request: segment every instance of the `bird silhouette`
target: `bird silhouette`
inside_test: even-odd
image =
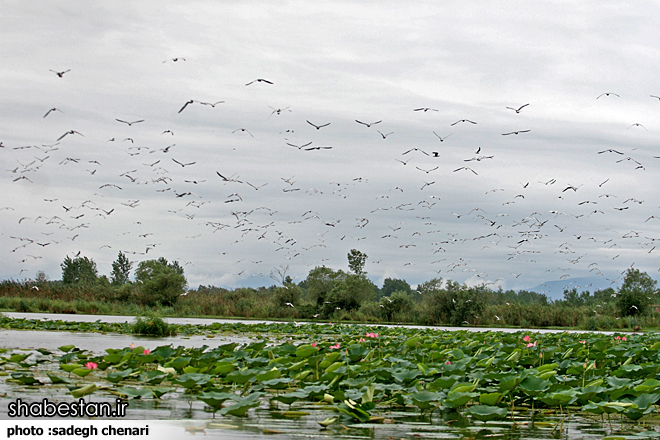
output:
[[[506,133],[501,134],[505,136],[508,135],[513,135],[511,134],[518,135],[520,133],[524,133],[532,131],[530,130],[519,130],[521,131],[517,131]]]
[[[478,175],[477,172],[472,169],[468,167],[462,167],[455,169],[454,172],[457,172],[461,170],[468,170],[475,174],[476,175]]]
[[[263,82],[268,84],[272,84],[274,83],[270,81],[265,79],[259,78],[258,78],[244,85],[248,86],[256,82]]]
[[[252,137],[254,137],[247,129],[243,128],[238,128],[240,129],[237,129],[231,132],[234,133],[235,133],[239,131],[244,132],[248,134]]]
[[[314,127],[318,130],[321,128],[325,127],[331,124],[332,123],[321,124],[323,125],[317,125],[313,123],[308,120],[306,120],[306,122]]]
[[[226,102],[224,101],[219,101],[212,103],[207,102],[203,102],[199,101],[198,103],[202,105],[205,105],[210,106],[214,108],[217,104],[224,103]]]
[[[54,107],[50,109],[44,114],[43,118],[46,118],[51,112],[58,111],[62,113],[63,113],[62,111]]]
[[[185,163],[185,164],[180,162],[173,158],[172,157],[172,161],[173,161],[183,167],[195,164],[197,162]]]
[[[509,107],[505,107],[508,109],[510,109],[516,112],[516,113],[520,113],[521,110],[525,107],[529,105],[529,103],[527,104],[525,104],[517,108]]]
[[[475,122],[470,120],[464,119],[462,119],[457,121],[450,125],[453,126],[459,123],[467,122],[473,124],[478,124]]]
[[[299,150],[308,146],[312,144],[312,142],[309,142],[305,144],[300,146],[294,144],[288,143],[286,144],[288,145],[299,149]]]
[[[607,96],[609,97],[610,95],[614,96],[619,97],[621,96],[615,93],[610,92],[606,92],[599,95],[596,99],[598,99],[603,96]]]
[[[127,124],[127,125],[131,126],[138,123],[144,122],[144,120],[139,120],[130,122],[128,121],[121,120],[116,118],[116,121]]]
[[[442,142],[445,142],[443,141],[454,133],[451,133],[443,138],[434,131],[433,130],[434,135]]]
[[[63,71],[56,71],[48,69],[54,73],[60,78],[62,78],[64,74],[70,72],[70,69]]]
[[[377,122],[367,123],[363,122],[356,119],[355,121],[360,124],[364,125],[368,127],[372,127],[371,126],[382,122],[382,120],[376,121]]]
[[[62,140],[63,138],[70,134],[76,134],[80,135],[84,137],[84,135],[74,130],[69,130],[59,137],[57,140],[58,141]]]

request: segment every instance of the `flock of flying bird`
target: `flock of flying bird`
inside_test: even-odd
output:
[[[621,270],[633,265],[658,268],[654,242],[660,240],[656,200],[639,200],[634,190],[616,192],[610,179],[622,181],[653,166],[642,151],[620,148],[589,149],[578,159],[577,169],[601,158],[602,178],[596,181],[578,173],[570,183],[559,170],[544,169],[535,173],[543,178],[510,186],[511,175],[529,176],[526,163],[510,168],[501,142],[468,147],[460,142],[482,123],[473,119],[430,120],[443,112],[426,106],[409,109],[426,118],[426,138],[412,136],[406,147],[394,153],[390,142],[406,129],[398,121],[388,124],[387,118],[316,121],[317,116],[296,117],[293,109],[263,105],[268,127],[228,127],[222,135],[238,141],[224,142],[222,156],[191,144],[184,148],[177,142],[181,131],[203,130],[180,120],[200,106],[214,109],[227,101],[190,99],[169,110],[171,125],[159,127],[157,134],[139,131],[151,118],[107,117],[126,128],[103,140],[103,153],[95,156],[89,146],[99,144],[98,136],[68,128],[77,121],[67,119],[66,101],[46,110],[40,119],[68,127],[60,136],[51,140],[33,139],[23,144],[0,143],[7,178],[14,186],[10,204],[0,206],[5,256],[18,264],[18,273],[4,273],[5,277],[25,278],[44,266],[44,259],[60,262],[65,254],[100,256],[110,262],[120,250],[138,261],[168,250],[177,254],[166,256],[189,265],[187,276],[206,281],[223,274],[222,282],[236,285],[250,277],[267,277],[273,267],[293,265],[295,274],[303,278],[307,273],[294,268],[322,265],[343,266],[349,248],[363,249],[370,257],[367,270],[374,275],[423,280],[439,276],[499,286],[518,278],[531,267],[542,266],[550,272],[544,279],[599,275],[613,284],[621,278],[611,276],[611,260],[626,260]],[[345,151],[351,140],[342,143],[333,131],[353,130],[349,125],[373,132],[373,144],[382,145],[347,160],[337,150]],[[267,151],[254,147],[266,157],[252,165],[237,145],[249,146],[251,141],[239,136],[278,142]],[[534,103],[502,107],[502,115],[513,117],[511,124],[534,123],[521,117],[534,108]],[[501,130],[496,137],[527,137],[537,129],[530,127]],[[631,229],[609,228],[607,219],[626,214]],[[280,158],[292,167],[294,174],[272,178]],[[259,78],[245,83],[245,87],[277,87],[276,81]],[[51,194],[47,186],[54,181],[70,186],[65,194]],[[594,97],[599,100],[622,99],[618,94],[607,92]],[[53,71],[59,81],[68,79],[71,70]],[[198,255],[206,255],[213,248],[211,261],[201,261]],[[628,129],[648,129],[636,121]],[[109,169],[102,164],[111,162],[122,168]],[[179,56],[163,63],[186,61]],[[338,160],[346,171],[336,170]],[[364,131],[354,135],[364,140]]]

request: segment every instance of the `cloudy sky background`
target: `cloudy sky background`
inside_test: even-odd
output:
[[[269,272],[285,265],[298,281],[317,265],[346,269],[346,255],[352,247],[369,254],[366,270],[378,285],[387,277],[403,278],[413,285],[435,277],[516,289],[532,287],[544,281],[596,276],[609,286],[631,265],[657,277],[660,228],[658,190],[660,111],[660,54],[656,3],[499,1],[483,4],[460,2],[196,2],[44,2],[4,0],[0,5],[0,36],[2,43],[0,130],[0,247],[2,280],[32,278],[39,269],[59,280],[64,256],[85,255],[96,260],[101,274],[108,274],[120,249],[136,262],[160,256],[183,263],[191,288],[201,284],[227,287],[270,285]],[[130,126],[115,120],[144,121]]]

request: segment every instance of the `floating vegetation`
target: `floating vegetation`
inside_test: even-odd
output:
[[[160,317],[156,316],[146,316],[144,317],[137,317],[131,328],[131,332],[138,335],[161,336],[173,336],[177,334],[174,326],[171,326]]]
[[[0,356],[0,368],[13,373],[4,379],[19,393],[22,386],[56,390],[66,388],[72,397],[92,394],[101,398],[119,397],[126,400],[155,401],[170,397],[199,406],[211,417],[250,417],[251,411],[268,409],[286,419],[313,418],[321,428],[341,424],[409,423],[409,418],[465,420],[468,425],[502,423],[517,424],[538,422],[542,429],[544,416],[551,414],[557,419],[546,427],[551,431],[561,430],[560,421],[574,417],[602,419],[604,423],[651,420],[657,413],[660,396],[660,334],[606,335],[602,334],[470,332],[394,327],[369,328],[357,325],[225,324],[208,326],[205,331],[249,330],[255,341],[247,344],[232,342],[210,349],[207,345],[193,348],[162,346],[151,348],[136,345],[94,353],[65,344],[56,351],[7,352]]]

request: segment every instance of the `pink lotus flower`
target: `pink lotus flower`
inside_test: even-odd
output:
[[[583,341],[577,341],[583,344],[586,344],[586,340],[581,340]]]
[[[145,349],[143,352],[144,355],[148,355],[150,354],[150,350],[149,349]]]
[[[616,340],[621,340],[621,337],[620,336],[616,336],[615,339]]]
[[[527,348],[534,347],[538,344],[537,343],[536,341],[533,343],[528,343],[526,346]]]
[[[93,370],[98,368],[98,364],[90,361],[85,364],[85,367],[90,370]]]
[[[359,344],[360,343],[365,342],[367,341],[363,338],[362,338],[358,339]]]
[[[446,361],[445,364],[446,365],[451,365],[451,362],[450,361]]]
[[[316,342],[312,342],[311,346],[313,347],[317,347],[317,346]]]
[[[131,343],[129,346],[129,348],[134,349],[135,347],[135,343]]]
[[[528,342],[529,342],[531,338],[529,337],[531,336],[527,335],[523,338],[523,341]]]
[[[332,345],[328,348],[333,349],[338,349],[340,348],[340,344],[339,342],[334,345]]]
[[[625,336],[620,339],[623,341],[627,341],[626,337]]]
[[[372,332],[367,332],[366,335],[367,337],[374,338],[378,338],[380,334]]]

